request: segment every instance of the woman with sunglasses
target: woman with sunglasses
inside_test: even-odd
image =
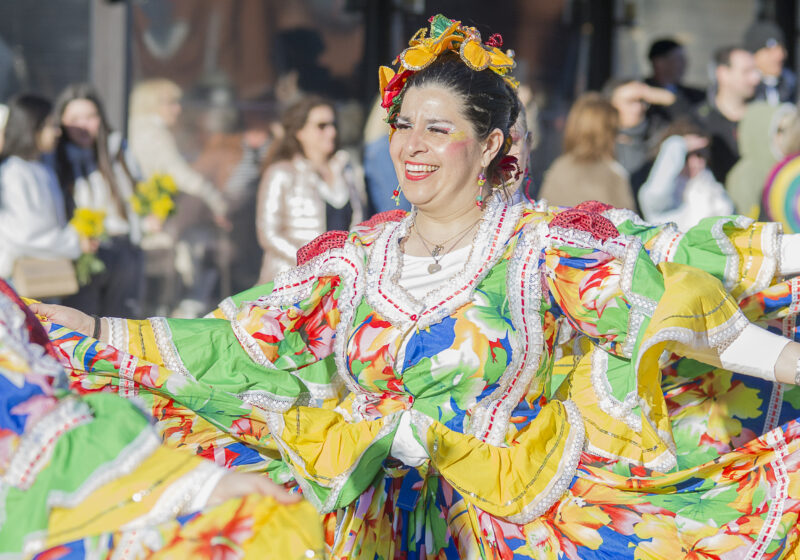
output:
[[[264,252],[259,284],[271,281],[279,273],[295,266],[297,250],[328,230],[346,230],[363,220],[365,195],[363,179],[344,150],[337,150],[337,132],[334,106],[328,101],[315,95],[300,99],[288,108],[282,118],[283,135],[270,149],[265,159],[263,175],[259,188],[256,219],[258,238]]]

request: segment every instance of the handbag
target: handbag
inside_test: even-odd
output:
[[[13,267],[11,278],[15,290],[22,296],[36,299],[71,295],[79,292],[79,286],[73,262],[69,259],[65,258],[41,259],[43,258],[22,257],[15,260]]]

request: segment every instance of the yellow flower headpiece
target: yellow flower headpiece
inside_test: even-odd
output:
[[[492,35],[486,43],[482,42],[480,34],[474,27],[462,26],[460,21],[451,20],[440,14],[430,18],[430,34],[426,28],[419,29],[409,41],[409,46],[393,62],[400,65],[397,73],[390,67],[380,66],[379,75],[382,105],[388,112],[387,122],[393,123],[398,113],[406,83],[410,76],[428,66],[439,56],[447,52],[456,52],[468,67],[476,71],[490,69],[505,79],[515,89],[519,83],[509,75],[515,64],[512,50],[505,53],[498,48],[502,46],[502,37],[498,34]]]

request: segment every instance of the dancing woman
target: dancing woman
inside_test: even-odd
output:
[[[507,204],[501,185],[512,179],[506,155],[518,105],[509,72],[514,64],[495,35],[483,44],[477,30],[436,15],[399,57],[400,70],[381,69],[383,102],[394,130],[390,150],[404,196],[414,205],[411,213],[387,213],[348,232],[327,234],[299,252],[300,265],[267,284],[225,300],[211,318],[193,320],[92,318],[66,308],[38,305],[35,310],[52,322],[49,332],[79,391],[115,391],[152,412],[164,440],[236,469],[267,473],[274,481],[297,485],[323,516],[331,558],[684,557],[691,551],[722,558],[779,557],[796,548],[800,479],[800,431],[795,384],[800,345],[748,322],[778,318],[791,338],[799,292],[796,282],[778,283],[780,275],[797,273],[793,236],[781,236],[778,227],[733,217],[708,220],[686,233],[642,223],[631,212],[592,202],[571,210]],[[687,409],[707,417],[694,434],[675,439],[673,417],[685,428]],[[669,367],[667,398],[662,387],[662,368]],[[695,387],[701,377],[712,387]],[[556,384],[555,367],[565,378]]]

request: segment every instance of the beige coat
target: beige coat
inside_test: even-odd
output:
[[[352,209],[351,226],[363,221],[365,197],[363,179],[360,172],[352,165],[346,152],[340,151],[333,156],[330,165],[335,179],[334,184],[328,186],[314,170],[309,162],[301,157],[275,163],[266,170],[259,186],[256,221],[259,242],[264,252],[259,284],[273,280],[277,274],[296,266],[296,251],[326,231],[326,203],[336,208],[342,208],[350,201]]]
[[[636,209],[633,195],[627,173],[619,163],[613,160],[604,160],[592,162],[581,161],[566,153],[556,159],[546,173],[539,197],[545,199],[552,205],[571,207],[588,200],[597,200],[619,208]]]

